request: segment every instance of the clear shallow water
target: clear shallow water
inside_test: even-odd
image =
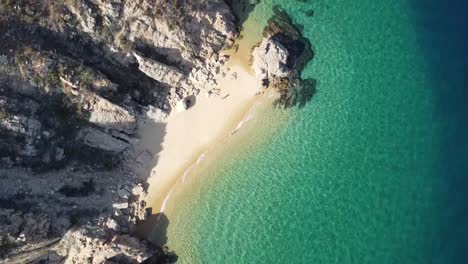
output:
[[[466,192],[468,172],[468,144],[465,138],[468,134],[467,56],[468,34],[463,13],[466,8],[460,0],[445,6],[439,1],[394,0],[382,1],[365,0],[353,1],[290,1],[266,0],[253,14],[260,20],[268,16],[273,5],[280,4],[300,24],[304,25],[304,34],[312,41],[316,56],[303,75],[318,80],[318,94],[304,109],[293,109],[291,119],[261,146],[246,142],[204,173],[188,195],[178,198],[169,215],[169,247],[175,250],[181,263],[464,263],[468,260],[468,200]],[[250,136],[253,141],[280,113],[272,111],[258,122],[259,129]],[[309,19],[303,12],[312,8],[316,14]]]

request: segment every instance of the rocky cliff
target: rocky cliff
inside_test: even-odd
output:
[[[212,74],[228,59],[219,55],[220,51],[231,46],[238,34],[237,22],[228,5],[222,0],[79,0],[0,0],[0,239],[0,263],[138,263],[153,255],[152,262],[174,260],[170,253],[130,235],[139,221],[144,221],[151,212],[145,211],[143,197],[145,190],[144,181],[119,163],[130,154],[132,144],[138,141],[135,132],[140,121],[150,115],[166,116],[181,99],[204,90],[208,93],[217,86]]]

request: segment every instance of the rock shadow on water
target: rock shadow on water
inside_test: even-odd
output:
[[[251,12],[254,10],[255,6],[261,2],[261,0],[226,0],[226,2],[231,9],[235,15],[239,23],[238,24],[242,25],[248,18]]]

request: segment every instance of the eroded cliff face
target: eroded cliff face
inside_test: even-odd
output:
[[[212,74],[227,60],[218,52],[232,45],[238,34],[238,25],[227,4],[222,0],[126,0],[40,0],[0,0],[0,7],[0,262],[19,263],[47,259],[52,263],[101,263],[118,254],[135,264],[157,252],[162,259],[169,256],[141,240],[129,236],[138,221],[144,221],[149,213],[144,211],[144,186],[138,184],[145,181],[120,165],[120,161],[130,155],[132,144],[138,141],[136,133],[139,122],[148,122],[148,116],[166,116],[180,99],[204,91],[208,93],[217,86]]]
[[[65,152],[62,158],[66,159],[72,155],[64,142],[76,136],[72,135],[62,140],[54,140],[54,135],[60,135],[53,126],[65,127],[76,125],[80,127],[95,127],[122,141],[119,145],[129,143],[125,136],[116,136],[108,131],[130,136],[134,133],[138,114],[150,104],[168,113],[179,100],[186,96],[199,93],[201,89],[210,90],[216,86],[211,69],[218,67],[226,60],[217,53],[231,45],[238,33],[235,19],[227,5],[222,0],[199,1],[167,0],[121,1],[88,0],[78,1],[65,0],[57,1],[4,1],[2,2],[0,31],[2,31],[0,53],[2,60],[0,81],[3,85],[0,91],[2,122],[7,137],[22,137],[26,142],[23,149],[5,146],[10,152],[23,154],[3,159],[3,163],[21,164],[31,164],[31,157],[46,155],[36,142],[39,137],[41,142],[50,141]],[[14,98],[22,100],[30,100],[32,106],[26,115],[22,115],[26,110],[12,108]],[[60,120],[47,120],[55,117],[59,113],[63,114]],[[45,117],[39,112],[47,112],[51,114]],[[80,129],[72,128],[74,134]],[[104,146],[104,150],[109,150],[110,146]],[[44,104],[45,99],[52,104]]]

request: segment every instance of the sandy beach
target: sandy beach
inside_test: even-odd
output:
[[[147,167],[136,165],[135,169],[142,178],[148,178],[149,189],[146,200],[155,213],[163,210],[165,199],[171,191],[172,186],[183,176],[185,171],[203,158],[204,154],[214,147],[224,138],[235,134],[242,126],[242,121],[255,102],[263,97],[260,85],[249,66],[250,50],[260,36],[245,38],[238,40],[238,52],[230,50],[224,53],[230,55],[230,59],[224,66],[227,72],[226,76],[218,75],[216,79],[221,92],[219,96],[208,96],[203,91],[195,97],[195,104],[187,110],[179,112],[174,109],[168,117],[166,122],[149,126],[142,126],[139,131],[141,140],[135,148],[135,152],[137,156],[146,151],[153,156],[152,162]]]
[[[209,98],[203,94],[197,95],[195,105],[186,111],[181,112],[173,111],[169,116],[165,127],[157,126],[145,129],[142,133],[141,147],[145,148],[154,154],[155,150],[150,148],[152,140],[159,140],[154,138],[165,134],[161,145],[162,149],[156,156],[157,161],[156,166],[150,170],[148,197],[149,205],[153,207],[155,212],[162,207],[162,202],[170,188],[184,172],[187,167],[192,163],[205,151],[211,148],[221,138],[230,134],[249,107],[255,99],[255,95],[258,91],[257,80],[243,68],[238,66],[230,69],[237,74],[237,79],[233,80],[228,76],[218,81],[221,95]]]
[[[134,150],[137,156],[145,152],[151,153],[152,159],[150,165],[144,166],[135,165],[135,169],[142,179],[148,178],[148,186],[147,207],[152,207],[153,213],[161,212],[167,204],[170,195],[179,180],[183,180],[203,159],[212,160],[212,157],[205,157],[212,152],[219,156],[219,151],[212,151],[215,147],[223,145],[223,139],[234,136],[240,137],[245,133],[236,133],[243,128],[244,123],[250,121],[249,113],[256,112],[259,105],[268,105],[273,94],[269,92],[262,91],[260,83],[253,73],[250,64],[252,50],[262,39],[262,21],[258,21],[253,17],[248,17],[243,24],[243,29],[232,49],[223,51],[220,55],[226,55],[230,57],[220,72],[226,71],[225,75],[219,74],[215,77],[220,91],[219,96],[207,96],[202,86],[198,88],[202,91],[195,98],[195,104],[187,110],[179,112],[175,109],[171,112],[166,122],[140,127],[139,133],[141,140]]]

